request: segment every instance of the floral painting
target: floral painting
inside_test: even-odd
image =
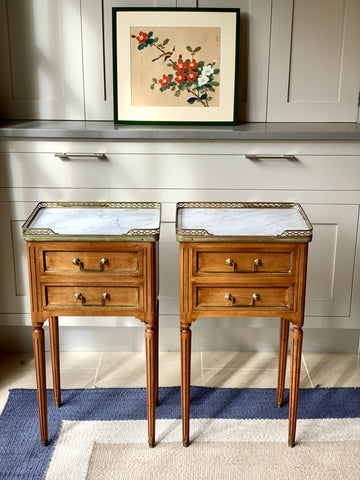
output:
[[[192,108],[210,108],[219,106],[221,83],[220,47],[221,43],[221,29],[216,27],[173,27],[140,25],[130,27],[131,89],[131,105],[135,107],[158,106],[168,107],[181,106]]]

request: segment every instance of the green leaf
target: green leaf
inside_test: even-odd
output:
[[[152,37],[153,33],[153,31],[150,31],[148,34],[148,38]]]
[[[220,73],[220,69],[218,68],[216,69],[214,69],[214,74],[219,74]]]
[[[153,39],[155,44],[156,43],[157,43],[159,39],[160,38],[156,37]]]
[[[155,86],[155,84],[151,84],[151,87],[150,85],[151,90],[154,90]]]
[[[152,79],[152,81],[155,83],[153,84],[157,84],[157,80],[154,76]]]
[[[174,95],[177,97],[179,97],[181,92],[181,90],[177,90]]]
[[[215,81],[212,81],[211,84],[213,87],[217,87],[220,86],[220,83]]]
[[[189,52],[193,52],[192,48],[190,46],[186,46],[186,48]]]
[[[201,50],[201,46],[199,46],[195,48],[194,51],[195,53]]]
[[[187,103],[192,104],[198,99],[196,97],[192,97],[188,99],[187,102]]]
[[[205,93],[202,95],[201,95],[200,99],[203,100],[207,99],[207,94]]]
[[[163,47],[164,46],[169,42],[169,40],[167,37],[162,43]]]
[[[173,64],[172,63],[168,63],[167,66],[169,67],[173,67]]]
[[[208,102],[212,100],[212,97],[210,96],[208,96],[207,99]]]

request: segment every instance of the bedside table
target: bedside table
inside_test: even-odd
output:
[[[48,443],[47,411],[44,338],[43,324],[48,318],[50,338],[55,404],[61,406],[60,383],[58,316],[133,316],[145,323],[145,338],[147,389],[148,439],[150,448],[155,445],[155,411],[158,393],[158,329],[157,242],[160,230],[161,205],[157,203],[53,203],[41,202],[35,209],[23,226],[23,234],[27,244],[34,349],[41,437],[44,446]]]
[[[291,203],[210,203],[177,203],[176,236],[180,244],[180,289],[181,391],[183,434],[183,446],[189,446],[191,338],[191,323],[203,317],[280,317],[280,339],[277,394],[277,403],[280,408],[283,400],[289,330],[289,324],[292,323],[291,344],[291,359],[288,445],[294,447],[296,425],[303,331],[308,242],[312,240],[312,226],[300,205]]]

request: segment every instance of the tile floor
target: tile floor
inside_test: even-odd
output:
[[[145,369],[145,357],[143,352],[61,352],[61,388],[139,387],[146,386]],[[273,352],[192,352],[192,385],[220,387],[263,388],[276,388],[277,378],[277,354]],[[327,387],[360,387],[360,362],[357,354],[335,354],[303,353],[300,388]],[[0,412],[5,405],[9,388],[36,388],[33,356],[32,352],[0,354]],[[180,354],[176,352],[160,352],[159,386],[180,386]],[[50,389],[52,385],[50,353],[46,353],[47,371],[47,384]]]

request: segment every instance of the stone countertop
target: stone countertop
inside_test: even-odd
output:
[[[360,124],[356,123],[245,123],[232,126],[196,125],[127,125],[115,124],[111,121],[54,121],[38,120],[34,121],[28,120],[1,120],[0,125],[0,137],[11,138],[69,139],[118,140],[171,141],[175,140],[180,141],[219,141],[223,140],[232,141],[267,141],[271,140],[284,141],[360,141]]]

